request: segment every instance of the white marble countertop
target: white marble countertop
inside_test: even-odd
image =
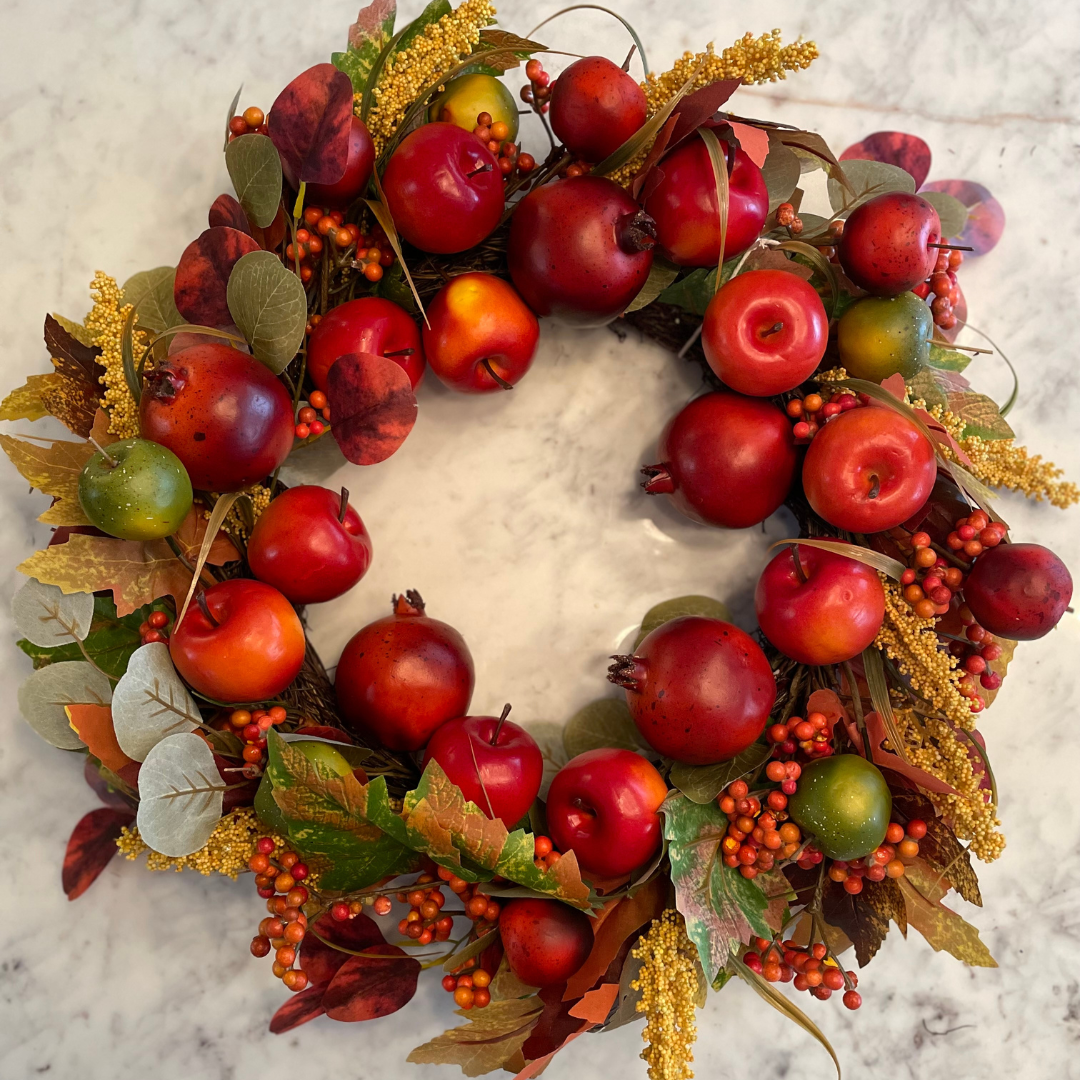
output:
[[[696,373],[656,347],[603,332],[546,332],[532,373],[512,396],[468,401],[426,384],[417,429],[394,460],[374,470],[339,469],[374,537],[376,564],[361,586],[314,617],[314,641],[330,663],[352,631],[384,611],[390,592],[413,586],[468,638],[478,664],[474,712],[514,701],[517,719],[562,719],[604,690],[604,659],[652,602],[691,591],[727,598],[743,625],[769,536],[787,535],[788,523],[773,518],[766,532],[724,534],[693,526],[637,492],[635,470],[652,451],[661,424],[696,388]],[[46,366],[40,327],[47,310],[81,318],[96,267],[117,276],[175,261],[228,181],[219,152],[223,111],[242,80],[242,103],[268,105],[289,77],[340,47],[355,11],[347,0],[90,4],[61,0],[0,0],[1,389]],[[409,1049],[457,1021],[434,980],[401,1016],[354,1027],[322,1019],[280,1038],[265,1030],[283,990],[246,950],[262,907],[250,887],[186,873],[179,880],[118,859],[73,907],[60,890],[60,862],[71,827],[95,802],[76,761],[44,745],[16,716],[13,693],[30,665],[10,644],[0,650],[0,677],[9,706],[0,744],[0,776],[6,881],[0,939],[0,1077],[94,1080],[251,1080],[263,1076],[451,1078],[456,1070],[403,1065]],[[984,182],[1003,204],[1009,222],[999,248],[961,271],[973,321],[1002,343],[1022,373],[1022,395],[1011,419],[1021,439],[1080,477],[1077,171],[1080,11],[1060,2],[870,5],[852,0],[740,0],[716,7],[687,0],[626,0],[624,12],[646,37],[653,66],[662,71],[679,52],[774,27],[816,38],[823,58],[788,83],[738,92],[735,110],[819,129],[836,150],[882,127],[918,132],[934,149],[933,177]],[[835,1003],[804,1002],[833,1042],[848,1074],[871,1080],[947,1076],[1077,1077],[1080,1033],[1080,748],[1075,719],[1080,621],[1070,614],[1050,639],[1023,647],[984,728],[995,765],[1009,850],[981,874],[986,907],[966,910],[1001,966],[972,970],[894,931],[861,983],[865,1007],[852,1015]],[[828,1078],[832,1066],[818,1046],[736,983],[711,999],[699,1018],[698,1077]],[[6,601],[19,581],[13,566],[48,537],[34,516],[45,506],[7,466],[0,468],[0,640],[11,641]],[[645,1076],[638,1025],[573,1043],[546,1072],[551,1077]],[[1047,543],[1080,571],[1079,515],[1005,499],[1016,536]],[[616,23],[589,11],[578,16],[590,46],[621,60],[627,45]],[[522,34],[560,4],[505,2],[501,22]],[[991,358],[970,369],[988,393],[1008,392],[1003,366]],[[573,16],[541,34],[555,48],[574,49]]]

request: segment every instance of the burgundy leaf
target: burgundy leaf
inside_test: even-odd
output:
[[[102,350],[97,346],[87,346],[78,341],[51,315],[46,315],[44,325],[44,338],[49,355],[54,359],[57,371],[76,381],[90,380],[96,387],[100,372],[98,361]]]
[[[257,241],[264,250],[274,251],[280,246],[287,232],[286,218],[283,206],[279,205],[277,214],[272,223],[264,229],[254,224],[251,228],[252,234]]]
[[[421,964],[398,947],[384,944],[363,951],[379,955],[350,956],[334,977],[323,996],[323,1005],[328,1016],[336,1020],[351,1022],[372,1019],[388,1015],[404,1007],[415,995]]]
[[[74,900],[88,888],[108,864],[117,851],[115,840],[120,836],[123,827],[131,825],[135,819],[135,815],[131,810],[102,807],[87,813],[76,826],[68,842],[62,869],[62,886],[69,900]]]
[[[544,1004],[544,1008],[529,1037],[522,1046],[522,1053],[527,1061],[544,1057],[559,1050],[571,1035],[581,1030],[583,1026],[582,1020],[571,1016],[570,1012],[576,1001],[563,1002],[562,998],[567,984],[558,984],[539,990],[539,996]]]
[[[97,765],[88,757],[84,766],[84,777],[87,783],[103,803],[109,807],[122,810],[132,810],[134,805],[121,791],[110,788],[108,783],[102,776]]]
[[[294,185],[300,181],[324,185],[335,184],[344,174],[347,162],[353,103],[353,88],[349,77],[328,62],[308,69],[291,82],[273,103],[268,120],[268,134],[281,156],[287,177]]]
[[[316,920],[313,928],[319,936],[343,948],[357,952],[370,947],[384,945],[385,941],[377,923],[365,914],[361,913],[344,922],[335,921],[328,913]],[[329,983],[351,955],[325,943],[310,932],[305,938],[300,948],[300,966],[311,983]]]
[[[190,323],[214,327],[224,326],[233,322],[227,303],[227,284],[233,266],[243,255],[259,249],[259,244],[248,234],[232,227],[216,226],[205,231],[185,249],[176,271],[174,286],[174,300],[181,315]]]
[[[985,187],[975,182],[963,180],[939,180],[925,185],[925,191],[945,192],[958,199],[968,210],[968,220],[959,238],[961,244],[973,247],[973,255],[982,255],[991,250],[999,241],[1005,225],[1005,214],[1000,204]]]
[[[304,735],[323,740],[353,743],[352,737],[342,729],[320,724],[310,724],[296,729],[295,734]]]
[[[253,236],[252,230],[246,215],[238,201],[231,195],[224,193],[215,200],[211,207],[208,216],[208,223],[210,227],[230,227]]]
[[[236,761],[216,754],[214,760],[220,777],[229,786],[223,796],[223,813],[227,813],[238,807],[252,805],[260,782],[256,777],[245,782],[238,770]]]
[[[908,172],[913,178],[917,189],[922,186],[930,169],[931,153],[929,146],[923,139],[910,134],[894,131],[880,131],[872,134],[844,150],[839,159],[844,160],[856,159],[877,161],[896,166]]]
[[[134,790],[138,790],[138,780],[141,763],[132,761],[119,770],[117,774],[128,786]]]
[[[354,464],[367,465],[385,460],[397,450],[413,428],[416,418],[417,406],[410,380],[403,368],[391,359],[368,353],[350,353],[342,356],[329,368],[327,394],[332,420],[331,429],[344,456]]]
[[[289,998],[275,1013],[270,1022],[269,1029],[271,1033],[282,1034],[324,1014],[323,997],[326,988],[326,984],[314,984]]]

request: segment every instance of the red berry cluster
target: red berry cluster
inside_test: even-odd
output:
[[[324,433],[329,423],[330,411],[326,396],[322,391],[311,391],[308,397],[308,404],[300,408],[297,413],[295,429],[295,437],[302,440],[312,436],[316,437]],[[320,316],[316,315],[311,317],[316,326]]]
[[[887,877],[893,879],[904,876],[906,867],[919,853],[918,841],[926,835],[927,829],[925,822],[919,819],[912,819],[906,828],[897,822],[891,822],[886,831],[885,842],[864,858],[850,861],[833,860],[828,869],[830,879],[843,885],[846,892],[854,896],[862,891],[864,878],[873,881],[882,881]]]
[[[257,107],[247,107],[241,114],[234,115],[229,122],[229,142],[242,135],[255,133],[267,135],[267,127],[263,111]]]
[[[983,701],[978,695],[975,684],[976,676],[983,689],[992,691],[999,689],[1002,683],[1002,675],[989,669],[989,665],[1002,657],[1004,651],[991,634],[978,624],[966,605],[960,607],[959,616],[965,627],[965,641],[956,640],[950,643],[950,650],[957,658],[965,673],[960,679],[958,690],[968,701],[969,710],[979,713],[985,707]]]
[[[793,204],[789,202],[779,204],[776,210],[776,220],[779,225],[788,229],[789,233],[794,236],[800,235],[804,228],[804,223],[797,213]]]
[[[828,236],[832,243],[818,244],[818,250],[830,263],[839,264],[837,244],[843,232],[845,223],[842,219],[830,222],[827,230]]]
[[[831,395],[827,401],[818,393],[807,394],[804,398],[792,397],[786,404],[787,415],[794,421],[793,434],[800,445],[809,442],[820,429],[823,424],[836,415],[867,404],[869,400],[862,395],[856,396],[846,390],[839,390]]]
[[[769,741],[775,745],[774,753],[777,757],[794,755],[799,749],[810,759],[830,756],[833,752],[832,741],[833,729],[826,716],[819,712],[812,712],[805,718],[793,715],[785,722],[771,725],[767,733]],[[799,773],[787,778],[775,776],[769,771],[775,763],[771,763],[766,772],[769,778],[783,780],[781,792],[790,795],[794,793],[794,782],[798,777]],[[788,789],[789,782],[793,785]]]
[[[466,962],[465,966],[474,969],[460,974],[448,974],[441,980],[443,989],[453,994],[455,1003],[460,1008],[468,1010],[474,1007],[483,1008],[490,1004],[491,996],[488,988],[491,982],[491,974],[483,968],[477,966],[474,958]]]
[[[910,560],[911,565],[902,573],[900,580],[904,597],[920,618],[932,618],[946,613],[955,594],[962,588],[964,576],[960,568],[951,565],[933,549],[931,537],[924,530],[912,534],[911,542],[914,550]]]
[[[958,320],[953,310],[960,297],[956,273],[964,258],[963,252],[958,250],[940,249],[932,274],[911,291],[926,301],[933,294],[930,304],[935,324],[943,330],[949,330],[955,327]]]
[[[754,947],[747,951],[742,958],[745,965],[770,982],[791,982],[795,989],[809,992],[820,1000],[828,1000],[834,991],[840,991],[847,987],[842,999],[845,1006],[852,1010],[858,1009],[862,1002],[861,995],[855,990],[859,979],[854,971],[844,971],[823,943],[819,942],[807,947],[801,946],[791,939],[782,942],[756,937]]]
[[[529,105],[538,113],[545,114],[549,111],[549,100],[551,93],[551,80],[549,74],[545,72],[542,63],[536,59],[530,59],[527,63],[525,69],[526,77],[530,80],[529,84],[522,87],[520,94],[522,101]]]
[[[954,530],[947,535],[945,545],[960,556],[972,559],[977,558],[985,549],[998,546],[1007,536],[1007,527],[999,522],[992,522],[986,512],[980,509],[975,511],[970,515],[956,520]]]
[[[753,879],[758,873],[772,871],[777,859],[790,859],[799,851],[801,836],[798,826],[789,820],[786,810],[787,796],[781,791],[770,791],[766,797],[766,809],[757,796],[751,796],[745,780],[735,780],[718,797],[719,808],[730,817],[727,832],[721,843],[722,856],[726,866],[738,868],[743,877]],[[770,779],[782,778],[784,785],[794,792],[796,779],[802,770],[798,763],[773,761],[769,764]],[[822,860],[819,852],[815,860],[806,848],[799,860],[799,866],[803,865],[805,855],[807,868]]]
[[[142,645],[153,643],[168,643],[168,636],[163,632],[169,621],[167,613],[163,611],[152,611],[145,622],[140,624],[139,631]]]
[[[251,940],[250,951],[257,957],[263,957],[275,950],[273,972],[291,991],[301,991],[307,986],[308,978],[304,972],[293,967],[299,946],[306,934],[308,920],[301,908],[309,899],[309,890],[298,883],[308,876],[308,868],[294,851],[285,850],[274,859],[275,841],[268,836],[257,840],[256,853],[249,861],[249,867],[255,874],[259,895],[266,898],[269,916],[261,921],[258,934]]]
[[[244,743],[242,755],[246,765],[244,770],[245,776],[258,776],[266,752],[266,732],[273,726],[278,725],[285,721],[287,714],[285,708],[277,705],[269,709],[258,709],[251,711],[244,709],[234,710],[229,717],[229,722]],[[260,892],[265,898],[273,895],[272,889],[267,893]]]
[[[509,140],[510,129],[504,121],[494,121],[490,113],[482,112],[477,117],[477,122],[473,132],[492,154],[496,155],[500,172],[504,178],[510,178],[516,169],[519,175],[525,176],[532,172],[537,164],[531,154],[520,152],[518,146]]]

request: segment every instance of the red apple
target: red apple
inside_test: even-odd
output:
[[[667,795],[667,784],[653,765],[639,754],[624,749],[600,748],[578,755],[560,770],[552,781],[546,804],[548,829],[556,848],[563,852],[573,850],[584,875],[605,879],[621,877],[644,865],[658,850],[661,840],[661,822],[658,810]]]
[[[557,900],[529,898],[512,900],[504,906],[499,917],[499,929],[509,969],[524,984],[541,988],[566,982],[584,963],[592,950],[594,939],[591,918],[583,912]]]
[[[964,600],[979,625],[994,635],[1013,640],[1034,640],[1042,637],[1055,627],[1069,605],[1072,595],[1072,578],[1066,566],[1052,551],[1038,544],[1015,544],[1009,543],[986,549],[976,559],[963,587]]]
[[[716,391],[694,399],[669,422],[661,435],[658,453],[659,462],[641,470],[649,478],[643,486],[650,495],[668,494],[679,511],[698,522],[728,528],[745,528],[759,523],[777,510],[789,493],[798,460],[791,423],[783,411],[769,401]]]
[[[348,493],[344,488],[338,493],[322,487],[305,485],[287,489],[275,498],[259,518],[248,542],[247,557],[253,576],[279,589],[294,605],[330,601],[351,589],[366,573],[372,558],[371,540],[359,516],[348,503]]]
[[[814,547],[795,545],[774,557],[765,568],[755,589],[755,605],[759,626],[770,642],[788,657],[806,665],[829,665],[843,662],[857,656],[872,643],[883,621],[885,609],[885,593],[877,573],[870,567],[850,558]]]
[[[847,220],[838,247],[838,258],[845,272],[852,282],[869,293],[879,296],[895,296],[914,288],[931,275],[939,250],[929,245],[941,243],[941,229],[938,214],[930,203],[916,195],[904,192],[889,192],[871,199],[854,210]]]
[[[720,254],[720,224],[715,173],[704,141],[696,135],[683,142],[659,163],[664,177],[644,202],[645,211],[656,220],[658,248],[665,258],[679,265],[699,267],[717,265]],[[744,151],[737,149],[734,154],[734,168],[729,171],[729,207],[727,231],[724,246],[724,258],[728,259],[746,250],[758,237],[769,213],[769,196],[761,171]]]
[[[368,129],[361,119],[354,115],[351,122],[347,163],[343,177],[332,185],[307,184],[305,197],[308,205],[336,208],[345,208],[362,194],[370,179],[376,157],[373,143]]]
[[[804,492],[815,513],[834,526],[854,533],[874,533],[895,527],[915,514],[928,500],[937,476],[935,449],[913,423],[889,407],[867,406],[839,414],[827,422],[811,442],[804,461],[802,473]]]
[[[434,759],[469,800],[481,809],[487,817],[500,819],[510,831],[527,815],[539,791],[543,777],[543,756],[535,740],[525,729],[505,719],[508,707],[500,718],[488,716],[468,716],[449,720],[436,729],[425,751],[423,765]]]
[[[647,635],[632,655],[614,656],[608,679],[625,688],[628,707],[642,737],[658,752],[679,762],[696,765],[713,764],[737,756],[760,736],[776,698],[776,684],[768,660],[756,642],[739,628],[722,620],[689,615],[666,622]]]
[[[652,266],[655,226],[624,189],[605,177],[581,176],[546,184],[536,189],[518,203],[512,218],[508,246],[508,264],[513,283],[529,307],[539,316],[549,316],[568,325],[600,326],[622,313],[645,284]]]
[[[329,369],[341,356],[350,353],[369,353],[390,357],[407,372],[414,391],[421,380],[426,367],[420,333],[415,320],[400,306],[384,298],[371,296],[352,300],[333,308],[320,320],[309,337],[307,371],[318,388],[325,392]]]
[[[708,363],[717,376],[734,391],[754,396],[771,396],[791,390],[809,377],[818,367],[828,343],[828,318],[818,293],[802,278],[783,270],[761,269],[740,274],[718,289],[707,307],[702,330],[702,343]]]
[[[587,162],[599,162],[615,151],[645,123],[647,116],[647,99],[641,87],[628,73],[608,59],[600,56],[588,56],[576,61],[563,71],[551,87],[550,122],[555,135],[575,157]]]
[[[267,583],[236,577],[219,583],[199,594],[198,602],[190,605],[181,623],[174,628],[168,648],[177,671],[200,695],[226,703],[254,703],[274,698],[287,688],[297,676],[304,661],[306,642],[302,624],[286,597]]]
[[[347,643],[337,666],[335,683],[338,705],[344,718],[370,735],[389,750],[420,750],[439,726],[449,720],[466,714],[474,686],[474,669],[471,655],[460,633],[447,624],[426,615],[422,598],[412,589],[406,595],[394,598],[394,613],[363,628]]]
[[[382,177],[382,184],[390,212],[400,235],[421,250],[436,253],[456,253],[476,246],[496,228],[504,210],[503,177],[494,156],[474,134],[449,123],[436,122],[425,124],[405,137],[391,156]]]
[[[464,393],[489,393],[511,388],[529,370],[539,339],[539,322],[511,285],[503,280],[482,272],[469,272],[455,277],[443,287],[427,308],[428,324],[423,330],[424,350],[432,370],[445,385]]]

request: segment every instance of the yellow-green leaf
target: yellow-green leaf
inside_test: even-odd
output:
[[[927,941],[935,951],[945,951],[969,966],[988,967],[998,966],[985,944],[981,940],[978,929],[949,908],[924,896],[905,876],[897,880],[904,895],[908,921]]]
[[[36,443],[6,435],[0,433],[0,446],[24,478],[34,487],[46,494],[59,498],[78,500],[78,480],[85,463],[95,451],[92,445],[87,442],[56,441],[51,443]]]
[[[28,376],[24,384],[8,393],[0,404],[0,420],[16,421],[21,420],[35,421],[51,413],[42,400],[41,393],[47,388],[57,388],[62,382],[61,376],[54,372]]]

